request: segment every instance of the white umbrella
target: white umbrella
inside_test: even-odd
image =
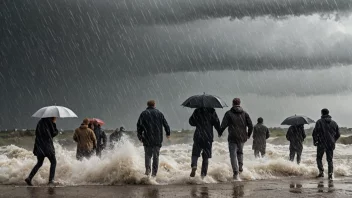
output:
[[[63,118],[74,117],[78,117],[73,111],[65,107],[59,106],[48,106],[40,109],[35,113],[31,116],[34,117],[41,118],[52,117]]]

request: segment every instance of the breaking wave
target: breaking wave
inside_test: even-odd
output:
[[[208,175],[204,180],[201,179],[198,171],[196,178],[189,179],[192,144],[180,144],[162,147],[160,157],[159,171],[155,180],[148,179],[144,174],[144,153],[142,144],[137,145],[128,139],[124,139],[112,150],[106,151],[101,158],[93,157],[89,160],[79,161],[75,160],[75,151],[66,149],[55,142],[57,160],[56,179],[57,182],[64,185],[112,185],[135,184],[190,184],[230,182],[232,178],[232,172],[229,158],[227,142],[214,142],[213,147],[213,157],[210,161]],[[241,175],[241,180],[252,180],[273,179],[290,176],[298,176],[310,178],[314,177],[317,172],[315,160],[315,147],[305,147],[301,165],[297,165],[287,160],[288,156],[288,145],[277,145],[267,144],[267,157],[260,159],[255,159],[250,145],[246,145],[244,149],[244,171]],[[25,184],[23,182],[36,162],[36,159],[32,152],[14,145],[0,147],[0,184]],[[351,150],[352,146],[338,144],[335,153],[335,177],[352,176],[352,168],[347,151]],[[47,183],[50,164],[46,158],[43,166],[34,178],[33,182],[40,185]]]

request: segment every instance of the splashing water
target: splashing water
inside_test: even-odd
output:
[[[65,185],[109,185],[138,184],[176,184],[209,183],[230,182],[232,179],[232,171],[229,158],[227,143],[213,142],[213,157],[209,163],[208,176],[202,181],[199,175],[199,171],[194,179],[189,179],[191,154],[192,144],[180,144],[162,147],[161,150],[159,164],[159,171],[155,180],[148,179],[144,174],[144,150],[142,145],[134,145],[128,138],[124,138],[113,150],[109,150],[104,153],[101,159],[94,156],[88,160],[76,161],[74,150],[66,150],[55,142],[57,163],[56,174],[56,181]],[[241,175],[241,180],[251,180],[272,179],[289,176],[301,176],[309,178],[314,177],[317,173],[315,158],[315,147],[304,147],[301,166],[287,160],[288,156],[288,145],[277,145],[267,144],[267,154],[265,158],[255,159],[250,145],[246,145],[244,149],[244,171]],[[27,177],[37,160],[31,151],[12,145],[0,147],[0,184],[24,184],[23,180]],[[337,177],[342,176],[352,176],[352,171],[349,160],[350,156],[346,152],[352,149],[352,145],[337,145],[335,152],[335,174]],[[48,177],[50,164],[48,160],[45,160],[44,164],[32,181],[37,184],[46,184]],[[200,171],[201,158],[199,158],[198,167]]]

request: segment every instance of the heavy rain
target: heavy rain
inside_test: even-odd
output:
[[[301,193],[306,196],[351,197],[352,167],[350,163],[352,136],[351,112],[352,84],[352,4],[350,0],[100,0],[2,0],[0,7],[0,188],[8,198],[16,191],[3,184],[23,187],[27,184],[43,187],[53,183],[57,186],[76,186],[80,193],[57,190],[55,196],[88,196],[85,185],[94,185],[103,197],[113,197],[114,186],[125,197],[262,197],[263,193],[268,197]],[[44,196],[49,193],[44,189],[26,191],[20,188],[15,196]],[[264,149],[259,158],[255,144],[258,131],[263,134]],[[80,145],[82,131],[95,137],[88,140],[93,142]],[[334,166],[323,158],[323,164],[319,161],[322,151],[329,158],[333,156]],[[158,164],[159,170],[146,160],[148,154]],[[171,190],[175,184],[182,184],[186,191]],[[50,170],[50,164],[56,164],[55,179]],[[32,167],[41,167],[37,174],[31,175]],[[294,119],[295,123],[283,125],[286,118]],[[114,185],[105,192],[99,185]],[[269,192],[255,186],[262,185],[273,190]],[[316,180],[317,174],[331,181]],[[186,102],[190,96],[196,96],[195,102]],[[243,160],[234,154],[243,152]],[[218,190],[209,184],[220,185]],[[268,129],[271,137],[265,137]],[[335,186],[330,183],[334,178]]]

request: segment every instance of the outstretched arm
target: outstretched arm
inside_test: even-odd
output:
[[[225,113],[225,114],[221,123],[220,129],[219,136],[221,136],[226,128],[228,127],[229,121],[229,117],[228,113]]]
[[[216,112],[214,112],[213,119],[213,125],[217,131],[219,136],[221,136],[221,130],[220,121],[218,117]]]

